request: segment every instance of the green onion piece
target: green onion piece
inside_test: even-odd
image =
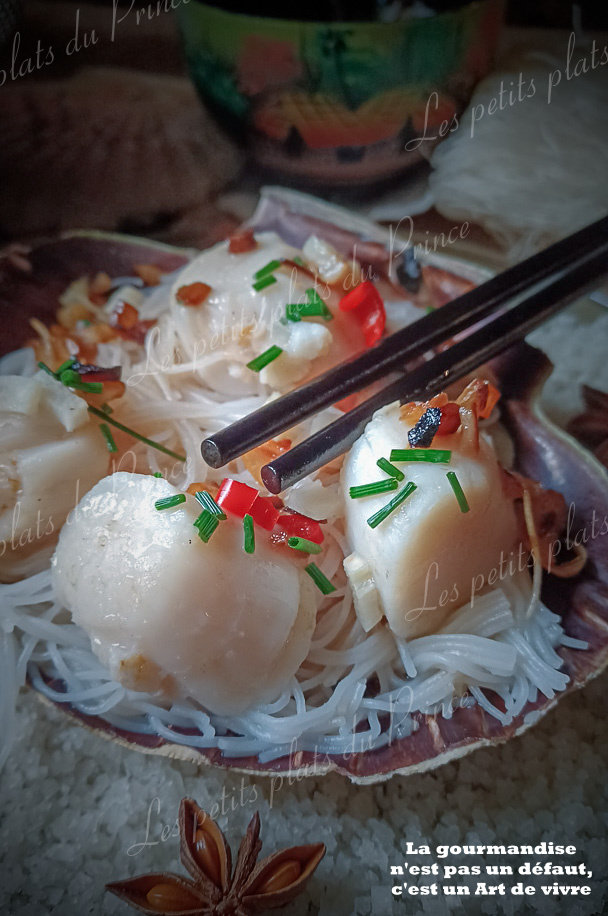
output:
[[[314,288],[308,288],[306,291],[308,305],[320,309],[320,313],[328,320],[333,319],[333,315],[324,301]]]
[[[110,429],[108,425],[102,422],[99,427],[106,442],[107,447],[109,452],[114,453],[118,451],[117,447]]]
[[[305,570],[319,589],[325,596],[336,590],[334,586],[316,565],[313,561],[305,567]]]
[[[219,524],[219,520],[217,516],[205,509],[204,509],[193,524],[197,529],[199,538],[205,543],[208,543],[210,538],[217,528]]]
[[[305,267],[306,266],[302,258],[301,257],[296,255],[292,259],[294,263],[301,267]]]
[[[280,268],[282,262],[279,260],[272,260],[260,269],[254,274],[254,279],[258,280],[268,275],[273,273],[279,266]]]
[[[283,352],[281,348],[275,345],[273,345],[261,354],[246,364],[248,368],[255,372],[259,372],[273,361]]]
[[[290,303],[286,305],[285,317],[287,321],[298,322],[302,319],[301,318],[302,310],[303,306],[297,303]]]
[[[458,502],[460,509],[462,513],[467,513],[470,509],[468,502],[460,483],[458,480],[455,472],[451,471],[446,475]]]
[[[425,309],[425,313],[428,314],[429,314],[435,311],[435,308],[432,306],[427,306]]]
[[[155,508],[159,511],[175,507],[186,502],[186,498],[185,494],[177,494],[175,495],[159,499],[155,501]]]
[[[113,408],[108,404],[104,402],[101,407],[104,413],[108,414],[112,414],[113,412]]]
[[[255,550],[255,541],[254,524],[252,516],[246,513],[243,518],[244,536],[244,549],[246,553],[253,554]]]
[[[398,485],[398,480],[393,477],[383,480],[357,486],[353,486],[349,488],[350,499],[354,499],[371,496],[391,491],[397,489]]]
[[[406,462],[411,461],[416,462],[439,463],[449,463],[451,459],[451,450],[413,448],[407,449],[395,449],[391,450],[390,457],[390,462]]]
[[[311,554],[317,554],[321,553],[322,549],[321,545],[301,537],[292,536],[288,538],[287,543],[290,548]]]
[[[227,516],[212,497],[211,494],[206,491],[196,491],[195,497],[201,505],[202,507],[221,520],[226,520]]]
[[[321,299],[318,303],[307,303],[303,304],[295,303],[286,304],[286,318],[290,321],[298,321],[303,317],[322,317],[326,320],[333,320],[333,315]]]
[[[99,382],[87,382],[83,381],[80,375],[71,369],[65,369],[59,376],[59,380],[64,386],[90,393],[101,393],[103,389],[103,383]]]
[[[101,410],[92,406],[88,406],[88,412],[102,419],[114,427],[119,429],[139,441],[162,452],[163,453],[183,462],[186,462],[186,457],[177,453],[154,441],[140,434],[109,416]]]
[[[372,528],[376,528],[382,522],[406,499],[417,489],[416,485],[412,482],[408,482],[405,487],[382,508],[367,519],[367,524]]]
[[[63,362],[56,371],[56,376],[60,376],[66,369],[71,369],[76,361],[74,357],[72,357]]]
[[[252,284],[254,291],[260,291],[269,286],[277,282],[276,278],[272,274],[268,274],[256,281]]]
[[[383,470],[392,477],[399,481],[404,480],[405,476],[402,471],[401,471],[392,464],[385,458],[381,457],[376,463],[379,468]]]
[[[156,478],[163,478],[163,474],[160,472],[154,472],[153,476]]]
[[[37,364],[39,368],[46,372],[47,373],[54,378],[57,379],[57,378],[56,374],[52,371],[48,365],[43,362],[39,361]]]

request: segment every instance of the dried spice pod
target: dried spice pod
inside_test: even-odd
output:
[[[191,799],[185,797],[179,806],[180,858],[192,877],[192,881],[170,873],[156,873],[106,885],[107,889],[140,911],[150,914],[176,914],[180,916],[203,916],[207,914],[226,916],[246,916],[285,905],[299,894],[325,854],[325,846],[321,844],[288,848],[277,852],[256,864],[262,844],[259,838],[260,822],[258,812],[254,815],[240,844],[235,870],[232,875],[230,849],[221,830],[212,818]]]
[[[175,916],[199,916],[209,911],[204,897],[191,882],[181,876],[169,873],[152,873],[105,885],[106,889],[139,911],[149,914],[175,914]]]
[[[302,892],[303,888],[325,854],[325,846],[321,844],[310,844],[284,850],[262,860],[252,874],[244,890],[243,901],[247,907],[259,912],[267,908],[284,906]]]
[[[192,877],[203,885],[210,897],[220,899],[222,894],[228,890],[232,868],[231,852],[223,834],[215,822],[192,799],[184,798],[180,804],[179,821],[181,842],[180,849],[180,856],[182,863]]]

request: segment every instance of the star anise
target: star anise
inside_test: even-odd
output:
[[[169,872],[147,874],[106,885],[107,889],[140,911],[149,914],[171,914],[175,916],[246,916],[286,905],[299,894],[325,854],[325,844],[302,845],[284,849],[258,862],[258,857],[262,844],[259,838],[260,822],[256,811],[241,842],[234,871],[232,867],[231,851],[220,828],[192,799],[184,798],[180,805],[179,818],[180,840],[180,859],[193,880]]]
[[[568,431],[593,451],[597,458],[608,467],[608,394],[586,385],[582,385],[582,393],[585,405],[585,411],[573,419],[568,426]]]

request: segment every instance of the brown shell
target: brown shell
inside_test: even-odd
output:
[[[594,457],[544,418],[535,404],[536,393],[550,369],[549,361],[538,350],[519,344],[493,364],[503,395],[502,403],[515,445],[517,470],[562,493],[573,508],[569,522],[571,536],[587,537],[588,563],[580,576],[570,580],[546,578],[543,597],[550,609],[561,615],[567,634],[589,642],[588,651],[559,649],[570,683],[560,697],[580,687],[599,674],[608,664],[608,537],[589,538],[594,511],[598,518],[608,517],[608,474]],[[279,777],[314,775],[337,771],[356,783],[373,783],[396,775],[429,770],[480,747],[503,742],[526,730],[559,702],[542,696],[532,703],[507,727],[478,707],[456,709],[450,719],[417,715],[418,729],[409,737],[396,740],[377,750],[349,754],[316,756],[309,751],[261,764],[255,757],[230,759],[217,750],[201,750],[170,743],[159,737],[127,732],[59,703],[61,709],[95,732],[143,752],[181,758],[251,774]],[[57,295],[76,277],[102,270],[113,276],[128,274],[136,263],[156,263],[164,272],[175,269],[189,259],[186,252],[131,238],[100,234],[75,234],[44,244],[31,252],[32,273],[9,269],[0,290],[0,307],[5,311],[1,323],[0,353],[16,348],[31,333],[26,319],[33,315],[50,319],[57,305]]]

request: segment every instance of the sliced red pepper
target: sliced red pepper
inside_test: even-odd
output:
[[[324,539],[324,535],[321,526],[318,521],[296,512],[280,514],[277,524],[277,533],[286,539],[290,537],[301,537],[311,541],[317,544],[321,544]]]
[[[200,306],[208,297],[211,291],[211,287],[207,284],[203,282],[198,281],[178,288],[176,295],[177,301],[184,306],[193,307]]]
[[[280,512],[274,505],[270,498],[257,495],[249,511],[250,514],[255,524],[268,531],[272,531],[280,516]]]
[[[386,323],[386,315],[383,300],[371,281],[364,281],[342,297],[339,306],[340,310],[348,312],[354,312],[363,332],[366,345],[370,347],[379,341],[383,335]]]
[[[121,366],[107,367],[101,367],[91,364],[76,361],[71,365],[72,370],[78,373],[85,381],[92,382],[100,382],[119,381],[121,377]]]
[[[246,229],[232,234],[229,238],[229,242],[228,249],[229,253],[244,253],[253,250],[258,246],[252,229]]]
[[[235,515],[241,518],[246,514],[251,514],[251,509],[258,495],[258,490],[243,483],[230,478],[225,478],[221,484],[216,497],[217,504],[225,511]]]
[[[460,425],[460,418],[459,405],[453,402],[449,402],[441,407],[441,420],[436,435],[439,436],[449,435],[457,431]]]

